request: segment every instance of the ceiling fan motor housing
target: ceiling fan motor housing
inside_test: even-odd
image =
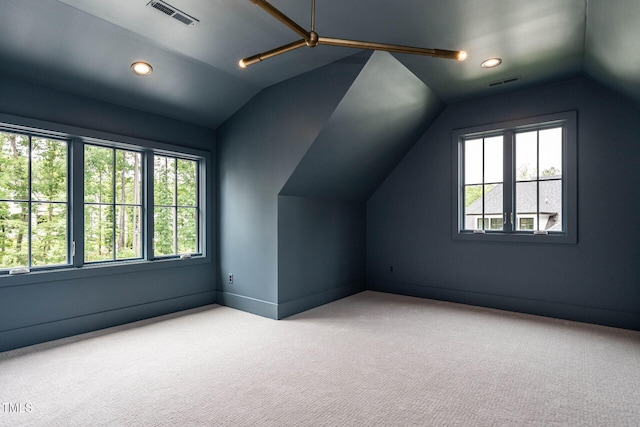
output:
[[[318,35],[315,31],[311,31],[309,34],[310,36],[308,40],[306,40],[306,43],[308,47],[314,47],[318,45],[319,36]]]

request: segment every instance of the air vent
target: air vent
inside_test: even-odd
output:
[[[151,0],[147,5],[159,11],[166,15],[171,17],[188,26],[193,26],[200,22],[199,20],[181,11],[169,4],[163,1],[159,0]]]
[[[494,87],[515,82],[521,80],[521,76],[514,76],[505,79],[488,83],[487,84],[488,87]]]

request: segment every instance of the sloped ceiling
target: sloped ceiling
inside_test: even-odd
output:
[[[199,19],[199,25],[188,27],[147,6],[148,0],[1,0],[0,5],[0,74],[37,83],[190,122],[215,129],[263,88],[355,53],[352,49],[325,46],[299,49],[242,70],[236,65],[239,59],[297,39],[296,35],[247,0],[168,0],[173,6]],[[320,35],[444,49],[464,49],[470,54],[465,62],[397,54],[393,55],[429,87],[446,104],[477,97],[493,92],[555,80],[585,73],[612,87],[640,100],[640,57],[634,49],[635,40],[640,40],[640,3],[636,0],[405,0],[398,2],[383,0],[316,0],[316,29]],[[308,29],[310,19],[310,0],[272,0],[273,5]],[[135,77],[128,68],[134,60],[146,60],[154,66],[154,74],[148,77]],[[502,57],[503,65],[495,69],[482,69],[479,62],[493,56]],[[488,87],[486,83],[520,75],[520,81],[499,87]]]
[[[279,194],[285,195],[365,201],[384,179],[442,110],[444,106],[429,88],[387,52],[374,52],[290,177]]]

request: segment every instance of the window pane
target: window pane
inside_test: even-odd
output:
[[[175,222],[174,215],[175,209],[171,207],[155,207],[154,212],[154,254],[158,256],[175,254],[176,252],[174,248],[174,236]]]
[[[67,145],[65,141],[39,138],[32,139],[32,196],[33,200],[47,201],[66,202],[67,198]]]
[[[464,178],[464,184],[468,185],[471,184],[478,184],[483,182],[482,171],[483,158],[482,151],[483,139],[476,140],[464,141],[464,169],[465,173]]]
[[[485,216],[492,216],[502,218],[503,212],[503,184],[494,185],[496,184],[491,184],[489,185],[485,185],[485,204],[484,208],[485,212]],[[500,221],[500,229],[502,229],[502,224]]]
[[[28,200],[28,179],[29,139],[27,136],[10,133],[0,132],[0,199],[11,200]]]
[[[482,197],[483,185],[472,185],[470,186],[465,186],[464,202],[465,206],[464,214],[465,222],[464,229],[470,230],[477,229],[477,219],[482,219],[483,207],[483,199]]]
[[[537,181],[531,182],[522,182],[516,183],[516,224],[519,226],[522,216],[531,218],[537,216]]]
[[[535,179],[537,179],[537,131],[533,131],[531,132],[525,132],[516,134],[516,142],[515,146],[516,156],[516,180],[521,181]]]
[[[177,205],[181,206],[197,206],[196,200],[197,198],[197,177],[196,172],[197,162],[188,160],[177,159],[178,185]]]
[[[176,159],[163,156],[154,156],[154,203],[157,205],[175,205],[175,161]]]
[[[0,268],[24,267],[28,266],[28,203],[0,202]]]
[[[561,177],[562,173],[562,128],[554,128],[552,129],[543,130],[539,132],[539,155],[540,179],[556,178]]]
[[[141,157],[140,153],[121,150],[115,150],[116,160],[116,203],[121,204],[141,204]]]
[[[37,266],[59,264],[67,263],[67,211],[66,204],[60,203],[32,203],[32,265]]]
[[[503,184],[491,184],[483,186],[469,186],[465,187],[465,195],[467,200],[473,200],[465,209],[464,215],[465,219],[465,229],[503,230],[503,225],[502,221],[503,215]],[[482,191],[484,187],[484,206],[483,204]]]
[[[116,206],[117,225],[116,230],[116,259],[137,258],[141,258],[140,208],[133,206]]]
[[[178,221],[177,225],[178,245],[178,253],[193,253],[197,252],[197,225],[196,221],[197,215],[197,209],[193,208],[178,208]]]
[[[539,183],[539,199],[540,221],[539,230],[555,231],[562,231],[562,180],[546,180]]]
[[[484,183],[501,183],[503,180],[503,136],[501,135],[495,137],[485,138],[484,153]]]
[[[85,168],[84,172],[85,186],[84,192],[85,194],[85,202],[102,203],[113,203],[113,156],[114,150],[109,148],[85,145]]]
[[[85,262],[110,260],[114,259],[113,252],[113,206],[107,205],[85,205],[85,222],[84,226],[85,236]]]

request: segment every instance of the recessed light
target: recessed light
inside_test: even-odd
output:
[[[501,64],[503,59],[495,57],[497,58],[491,58],[486,60],[481,63],[482,68],[492,68],[497,66]]]
[[[145,62],[135,62],[131,65],[131,69],[134,74],[141,76],[145,76],[150,75],[153,71],[153,69],[150,64],[149,64]]]

